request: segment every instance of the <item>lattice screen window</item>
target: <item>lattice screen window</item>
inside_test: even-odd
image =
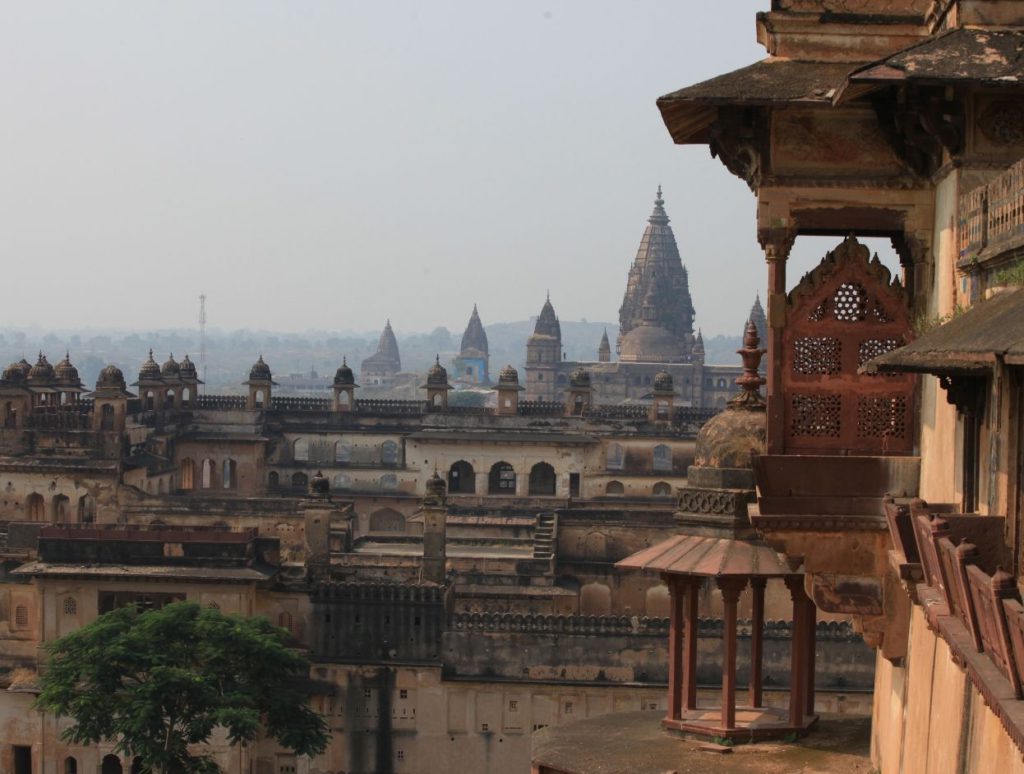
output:
[[[840,339],[833,337],[801,337],[795,339],[793,343],[793,373],[808,375],[834,375],[839,373],[841,369],[841,359],[842,343]]]
[[[884,339],[872,338],[861,341],[859,348],[858,365],[862,366],[867,362],[872,359],[895,349],[901,345],[896,338],[886,338]]]
[[[792,397],[791,436],[839,437],[841,428],[841,397],[836,394],[813,395],[795,394]]]
[[[858,397],[857,405],[857,438],[867,438],[888,437],[901,439],[906,437],[907,396],[899,394],[895,395]]]
[[[828,313],[830,305],[830,299],[825,299],[812,311],[808,317],[808,320],[812,322],[819,322],[824,319]]]
[[[863,321],[867,315],[867,293],[862,284],[855,282],[844,282],[837,290],[833,298],[834,310],[834,316],[836,320],[846,322],[856,322]]]

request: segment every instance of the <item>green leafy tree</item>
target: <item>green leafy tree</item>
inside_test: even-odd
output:
[[[87,626],[48,645],[48,664],[42,675],[37,708],[74,721],[61,737],[71,744],[94,744],[103,740],[116,741],[116,751],[139,759],[143,771],[161,774],[209,774],[219,770],[208,754],[190,755],[189,746],[206,744],[216,728],[224,728],[231,744],[252,741],[263,733],[299,754],[319,755],[327,746],[328,736],[324,719],[306,705],[309,660],[286,644],[287,632],[271,625],[266,619],[229,615],[188,602],[177,602],[147,613],[133,606],[106,613]]]

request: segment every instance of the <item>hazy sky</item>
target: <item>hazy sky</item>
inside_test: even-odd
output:
[[[377,329],[388,316],[398,331],[462,328],[475,301],[486,324],[536,315],[548,289],[562,319],[616,320],[625,280],[659,182],[690,277],[698,324],[708,333],[737,333],[766,272],[755,238],[753,195],[701,147],[674,147],[655,106],[657,96],[764,57],[754,38],[754,15],[768,0],[695,4],[681,1],[467,2],[33,2],[5,2],[0,30],[0,234],[4,290],[0,324],[17,326],[151,328],[194,326],[200,292],[207,293],[210,324],[221,328]]]

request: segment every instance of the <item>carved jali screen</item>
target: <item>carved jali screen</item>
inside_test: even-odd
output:
[[[783,341],[783,396],[785,403],[785,449],[786,453],[845,454],[906,454],[912,452],[914,439],[912,417],[916,379],[911,375],[860,375],[857,370],[870,359],[909,342],[912,334],[905,290],[884,265],[853,237],[848,237],[789,293]]]

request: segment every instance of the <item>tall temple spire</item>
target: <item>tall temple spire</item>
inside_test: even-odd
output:
[[[610,343],[608,338],[607,329],[605,329],[601,338],[598,349],[598,362],[610,362],[610,356],[611,352]]]
[[[649,218],[634,260],[629,271],[626,290],[620,312],[619,344],[627,333],[645,322],[660,326],[679,339],[682,345],[692,339],[695,314],[689,290],[687,271],[683,266],[664,205],[662,190],[659,184],[654,204],[654,208]],[[653,313],[649,310],[645,311],[647,305],[653,305]]]

